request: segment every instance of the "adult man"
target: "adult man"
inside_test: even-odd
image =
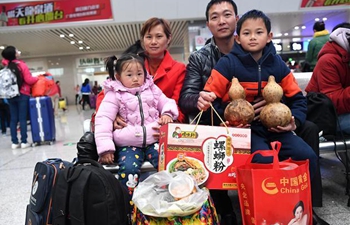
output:
[[[238,18],[237,5],[231,0],[211,0],[208,4],[206,10],[206,23],[213,35],[213,39],[212,37],[205,46],[196,52],[193,52],[189,58],[189,62],[186,69],[186,75],[183,87],[180,94],[179,105],[184,114],[188,115],[189,118],[193,118],[198,114],[197,103],[199,96],[210,74],[212,69],[220,58],[222,56],[229,53],[234,43],[234,34]],[[227,191],[212,190],[211,193],[217,211],[221,218],[221,224],[226,225],[230,225],[237,224],[237,222],[229,196]],[[211,119],[210,112],[204,112],[199,123],[208,125],[211,124]],[[218,99],[214,104],[217,111],[222,115],[226,105],[221,104],[221,100]],[[214,115],[214,124],[217,125],[220,123],[218,118]]]
[[[186,70],[186,74],[179,101],[179,106],[183,113],[191,119],[195,117],[199,112],[197,104],[202,100],[201,93],[207,80],[210,75],[211,71],[222,56],[230,52],[234,43],[234,34],[236,27],[236,23],[239,18],[236,4],[231,0],[211,0],[208,4],[206,10],[206,23],[213,36],[203,48],[191,54]],[[226,191],[210,191],[218,212],[221,216],[222,220],[221,224],[236,224],[236,220],[230,200]],[[308,121],[304,125],[299,127],[296,131],[314,150],[318,156],[319,151],[318,134],[318,129],[316,125]],[[320,174],[318,170],[318,179],[314,182],[318,184],[313,186],[313,191],[314,206],[322,206],[322,187]],[[201,124],[212,125],[210,109],[203,113],[199,122]],[[221,102],[221,99],[216,99],[212,104],[222,117],[226,104]],[[260,98],[255,101],[254,108],[257,115],[260,111],[266,102]],[[214,125],[219,125],[220,121],[214,113],[213,119]]]

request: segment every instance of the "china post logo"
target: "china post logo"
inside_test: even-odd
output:
[[[272,181],[272,182],[268,180],[273,179],[270,177],[265,179],[262,182],[261,186],[263,191],[268,194],[273,195],[278,193],[279,192],[277,187],[276,183]]]

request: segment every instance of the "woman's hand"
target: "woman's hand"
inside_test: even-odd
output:
[[[99,163],[104,164],[113,164],[114,162],[114,153],[112,152],[110,152],[105,154],[101,156],[100,155],[99,162]]]
[[[123,118],[119,115],[117,115],[116,118],[113,123],[113,131],[117,129],[121,129],[127,126],[126,122],[125,122],[124,118]]]
[[[211,102],[213,102],[216,98],[216,97],[215,93],[211,92],[200,91],[199,96],[197,104],[197,108],[201,111],[201,110],[206,111],[210,106]]]
[[[270,128],[269,131],[279,133],[281,133],[289,131],[293,131],[297,128],[296,127],[294,116],[292,116],[292,118],[289,124],[283,127],[281,126],[277,126],[277,128]]]
[[[160,118],[158,123],[161,125],[165,125],[165,124],[173,122],[173,120],[170,116],[166,115],[162,115],[161,118]]]

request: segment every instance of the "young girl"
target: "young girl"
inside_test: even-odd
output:
[[[130,188],[135,187],[140,173],[140,169],[144,160],[148,160],[156,169],[158,166],[158,144],[157,131],[153,128],[172,122],[177,119],[179,113],[175,101],[166,97],[162,92],[153,82],[151,76],[147,74],[142,57],[132,54],[126,54],[117,60],[111,56],[107,62],[107,66],[115,64],[115,76],[116,80],[108,79],[103,84],[105,94],[95,118],[95,137],[99,158],[99,162],[103,164],[110,164],[114,162],[114,153],[116,153],[117,161],[120,168],[118,172],[119,180]],[[121,129],[113,130],[113,125],[116,115],[120,115],[126,122],[127,126]]]

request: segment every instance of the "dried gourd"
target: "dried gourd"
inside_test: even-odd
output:
[[[245,125],[250,123],[253,121],[255,114],[253,106],[247,101],[245,99],[246,96],[244,88],[242,87],[237,78],[233,78],[231,84],[231,86],[228,93],[229,96],[232,101],[229,103],[225,109],[224,114],[225,120],[229,122],[231,126],[237,126],[241,124]]]
[[[291,111],[288,106],[280,102],[282,98],[283,94],[283,90],[281,86],[275,81],[275,77],[271,75],[268,79],[268,82],[263,91],[262,94],[267,104],[260,113],[260,120],[265,127],[270,128],[276,128],[278,125],[283,127],[289,124],[291,120],[292,116]]]

